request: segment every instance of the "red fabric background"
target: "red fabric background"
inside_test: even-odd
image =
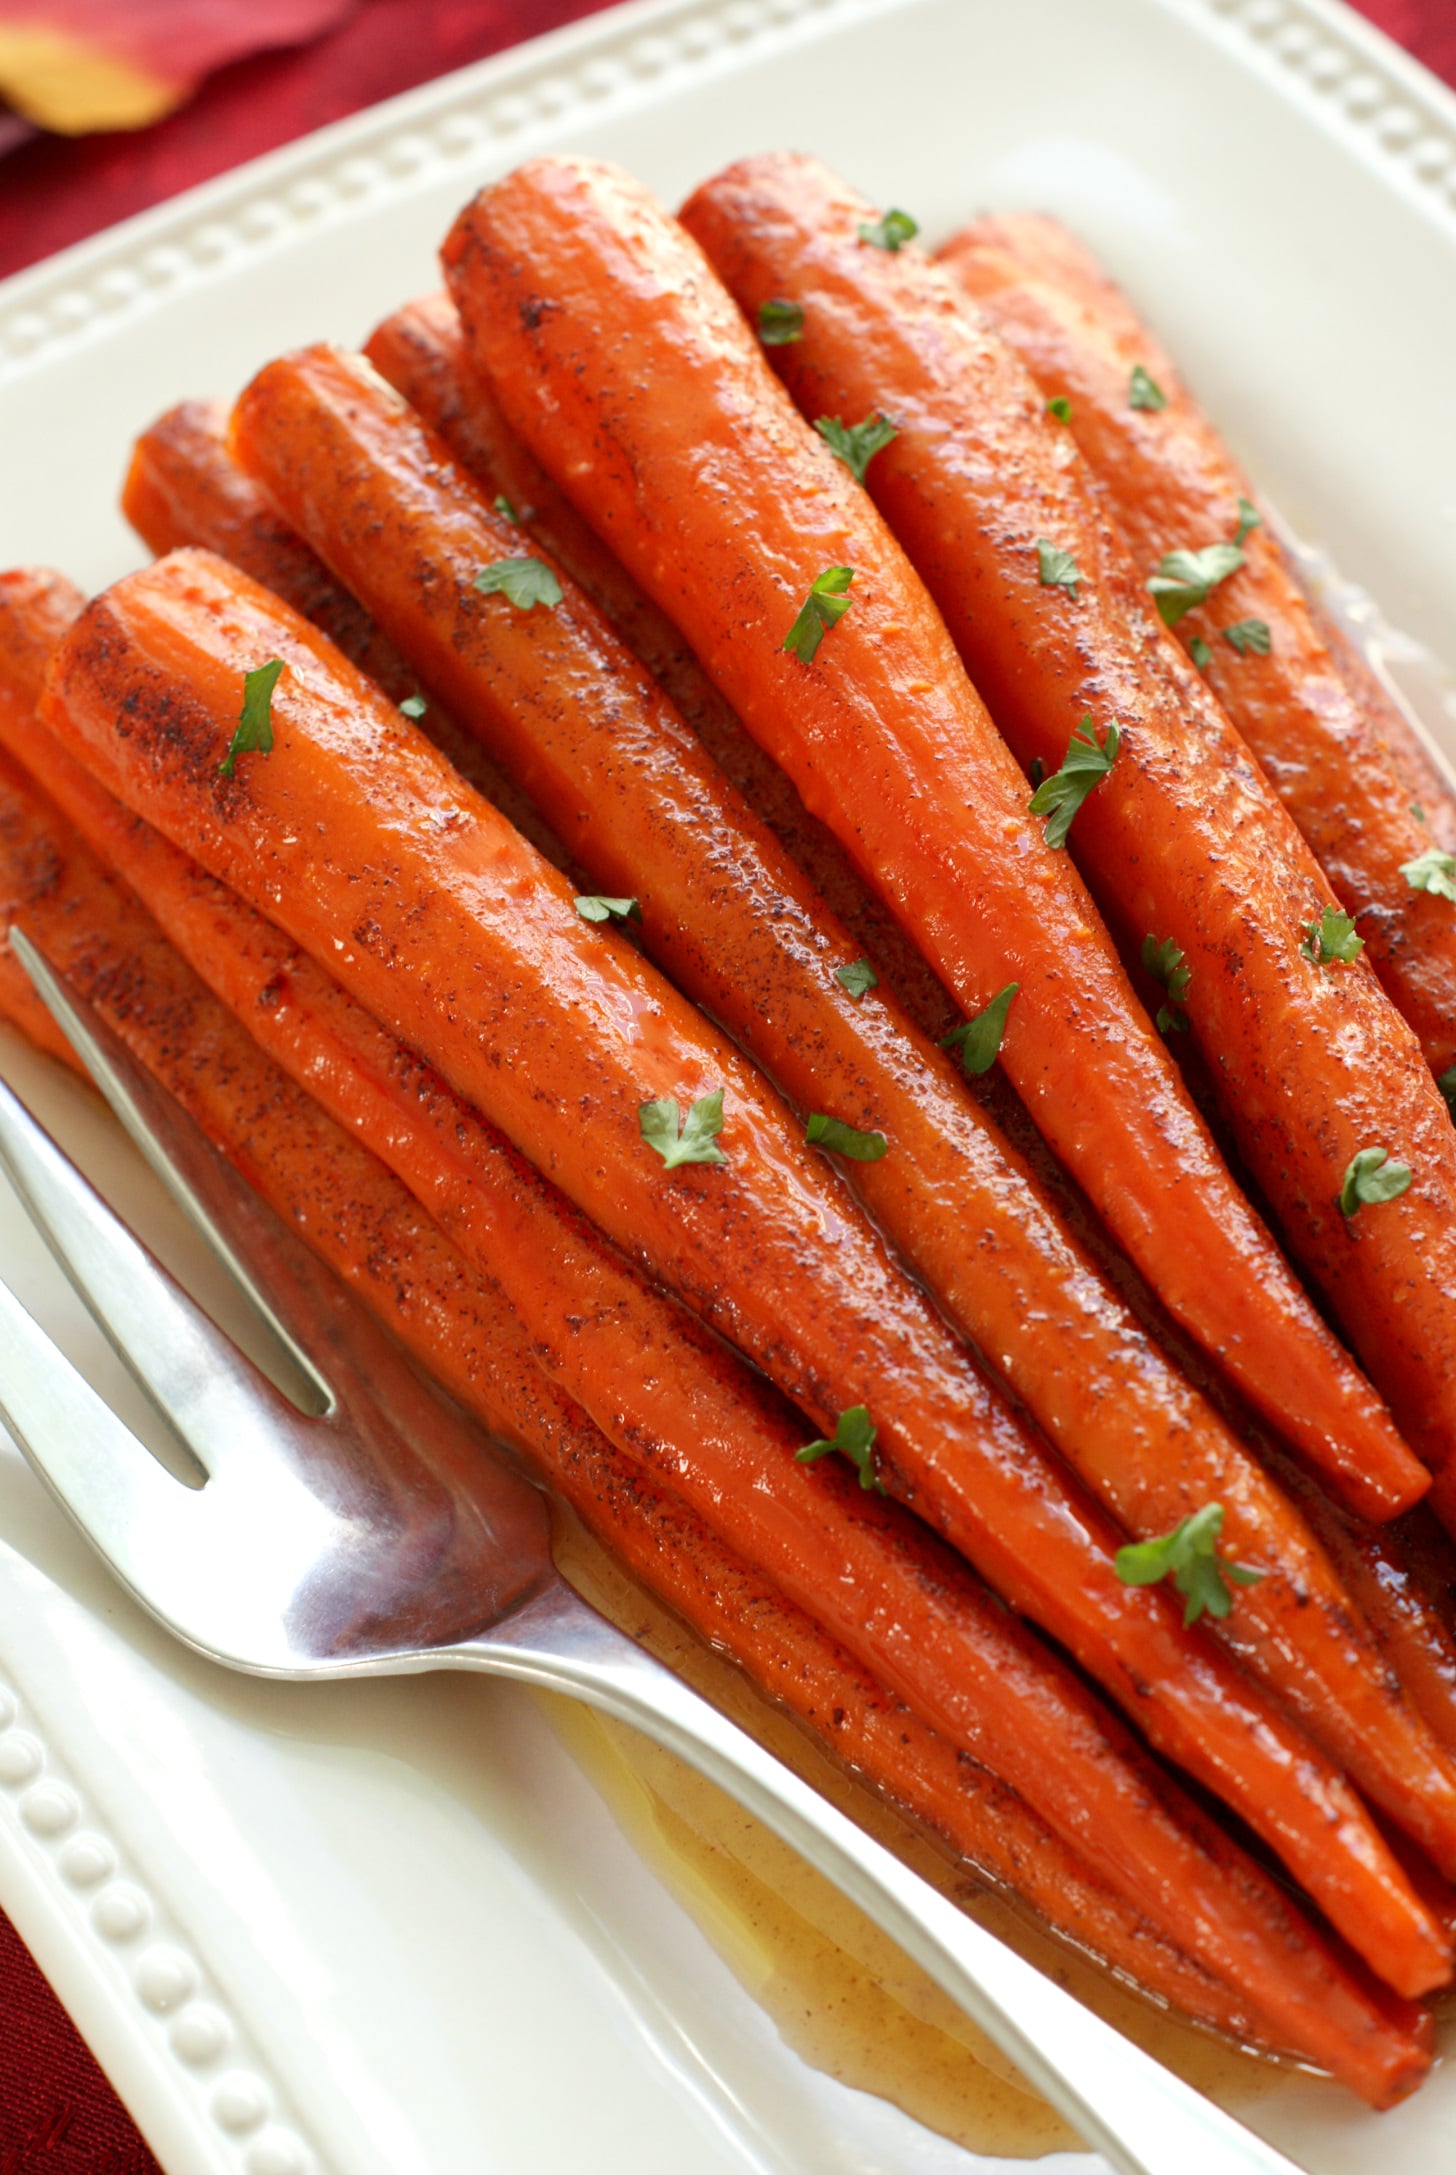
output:
[[[0,159],[0,277],[209,177],[332,120],[543,31],[594,12],[602,0],[364,0],[358,12],[339,30],[305,51],[263,56],[222,70],[191,105],[141,135],[105,135],[79,141],[40,138]],[[0,2175],[158,2175],[153,2161],[13,1930],[0,1915]],[[1456,7],[1451,0],[1357,0],[1363,13],[1456,86]]]

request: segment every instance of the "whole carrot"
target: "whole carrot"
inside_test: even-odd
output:
[[[1136,1000],[1078,876],[1027,812],[1025,782],[975,694],[923,587],[852,474],[800,420],[695,244],[626,176],[587,160],[535,160],[475,199],[446,245],[450,278],[477,353],[512,419],[653,594],[680,620],[748,727],[779,758],[972,1015],[1016,982],[1000,1060],[1044,1134],[1169,1310],[1276,1425],[1338,1437],[1355,1425],[1391,1476],[1407,1468],[1373,1402],[1358,1416],[1344,1363],[1226,1170],[1173,1065]],[[855,570],[848,605],[806,663],[783,645],[817,578],[841,565]]]
[[[764,1084],[632,951],[580,921],[567,887],[309,625],[217,560],[185,552],[124,580],[90,606],[52,663],[42,712],[99,777],[329,965],[353,995],[386,1018],[611,1234],[640,1254],[799,1397],[862,1471],[896,1488],[1021,1607],[1055,1632],[1168,1749],[1234,1802],[1393,1986],[1413,1993],[1446,1977],[1447,1949],[1343,1778],[1213,1646],[1182,1626],[1165,1588],[1129,1588],[1112,1570],[1116,1532],[994,1395],[912,1285],[893,1267],[854,1207],[805,1153]],[[266,655],[277,667],[271,748],[230,778],[218,762],[246,675]],[[712,1132],[727,1099],[721,1146],[673,1173],[662,1156]],[[786,1513],[768,1496],[753,1504],[763,1518]],[[673,1140],[683,1103],[697,1110]]]
[[[944,987],[884,906],[865,886],[831,833],[808,812],[788,776],[754,741],[714,686],[676,626],[646,595],[511,430],[486,380],[471,365],[458,313],[448,295],[440,292],[407,305],[380,322],[364,351],[379,372],[442,438],[492,502],[504,499],[521,525],[578,584],[675,704],[684,721],[853,936],[857,950],[872,962],[919,1026],[936,1040],[956,1025],[955,1009]],[[175,543],[212,544],[207,535],[174,538]]]
[[[0,756],[0,809],[16,813],[0,837],[23,837],[22,864],[42,853],[54,880],[25,896],[24,925],[250,1177],[494,1432],[524,1448],[608,1542],[707,1635],[741,1657],[756,1679],[821,1730],[832,1707],[833,1743],[996,1880],[1008,1878],[1056,1927],[1225,2029],[1252,2017],[1255,2033],[1336,2067],[1372,2099],[1396,2097],[1424,2068],[1423,2025],[1406,2011],[1373,2008],[1272,1887],[1150,1770],[1122,1817],[1186,1831],[1176,1915],[1185,1938],[1209,1896],[1234,1903],[1222,1948],[1252,1994],[1231,1996],[1088,1872],[1010,1791],[900,1705],[813,1626],[759,1578],[629,1459],[609,1449],[584,1415],[540,1376],[530,1341],[491,1281],[470,1270],[384,1169],[268,1063],[230,1016],[207,997],[128,893],[90,859]],[[932,1552],[906,1605],[913,1620],[940,1608],[942,1621],[920,1653],[932,1679],[965,1645],[946,1615]],[[1005,1618],[988,1625],[1009,1680],[1027,1676],[1027,1654],[1008,1648]],[[1064,1714],[1052,1742],[1065,1754],[1087,1731]],[[850,1484],[823,1476],[821,1501],[850,1488],[849,1513],[863,1517]],[[1093,1771],[1103,1793],[1118,1770],[1115,1751]],[[962,1674],[950,1710],[965,1714],[967,1687]]]
[[[1318,1280],[1415,1449],[1438,1468],[1456,1451],[1456,1275],[1444,1237],[1456,1213],[1456,1134],[1416,1041],[1362,959],[1328,958],[1312,932],[1340,910],[1327,881],[1197,671],[1163,633],[1142,578],[1108,528],[1094,481],[1018,359],[974,314],[950,274],[909,243],[892,252],[860,238],[876,222],[873,208],[810,158],[770,157],[744,162],[699,190],[684,217],[747,312],[784,293],[804,296],[804,338],[771,351],[808,416],[857,415],[883,405],[900,426],[866,480],[941,608],[973,676],[1020,759],[1057,775],[1076,731],[1083,765],[1117,761],[1100,789],[1085,793],[1098,768],[1063,773],[1073,848],[1105,912],[1169,979],[1168,1030],[1186,1027],[1209,1060],[1229,1125],[1297,1256]]]
[[[1426,811],[1399,776],[1374,720],[1350,692],[1283,549],[1266,525],[1249,526],[1253,489],[1150,330],[1089,253],[1057,221],[1031,213],[984,218],[957,234],[938,254],[991,324],[1019,355],[1046,396],[1069,403],[1068,427],[1097,477],[1135,564],[1151,576],[1168,553],[1199,550],[1241,534],[1242,563],[1172,622],[1320,863],[1390,997],[1418,1035],[1433,1071],[1442,1074],[1456,1061],[1456,901],[1412,884],[1404,872],[1430,854],[1434,842]]]
[[[134,530],[157,556],[182,546],[205,546],[253,577],[311,620],[396,703],[407,703],[433,741],[549,860],[566,869],[570,856],[523,792],[488,758],[477,737],[462,730],[440,705],[425,701],[412,668],[364,610],[230,457],[225,446],[228,412],[222,404],[192,400],[174,406],[136,440],[123,487],[121,509]]]

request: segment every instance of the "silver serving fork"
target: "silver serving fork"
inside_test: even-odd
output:
[[[117,1115],[298,1367],[308,1412],[278,1392],[127,1230],[9,1090],[0,1083],[0,1162],[92,1313],[206,1474],[200,1488],[176,1480],[117,1417],[0,1283],[0,1412],[35,1468],[136,1599],[191,1648],[234,1669],[293,1679],[451,1668],[479,1669],[574,1695],[641,1729],[711,1778],[811,1861],[917,1959],[1113,2167],[1128,2175],[1298,2175],[1291,2163],[1123,2038],[934,1890],[581,1600],[553,1568],[544,1499],[486,1438],[434,1395],[340,1282],[292,1236],[18,930],[11,943]]]

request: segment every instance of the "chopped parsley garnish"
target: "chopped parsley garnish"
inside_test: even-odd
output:
[[[1233,540],[1234,547],[1241,547],[1252,530],[1262,524],[1261,517],[1254,505],[1245,497],[1240,495],[1237,501],[1238,521]]]
[[[1048,845],[1057,849],[1064,845],[1074,817],[1098,782],[1111,770],[1120,744],[1120,733],[1116,723],[1109,726],[1104,739],[1099,743],[1090,713],[1074,728],[1062,766],[1038,785],[1029,802],[1030,813],[1048,815],[1044,836]]]
[[[1078,599],[1080,582],[1083,577],[1072,554],[1046,539],[1038,539],[1036,543],[1039,577],[1042,586],[1065,588],[1074,599]]]
[[[716,1137],[722,1128],[724,1090],[718,1087],[694,1102],[682,1120],[677,1102],[667,1097],[639,1105],[639,1126],[642,1139],[659,1154],[668,1169],[691,1163],[716,1164],[728,1160],[716,1144]]]
[[[1236,544],[1216,543],[1198,551],[1177,550],[1166,554],[1146,586],[1153,595],[1162,621],[1171,628],[1190,610],[1205,603],[1212,590],[1244,564],[1244,554]]]
[[[1141,951],[1142,963],[1151,976],[1165,988],[1169,1001],[1159,1008],[1155,1023],[1160,1033],[1188,1031],[1188,1021],[1183,1005],[1193,976],[1184,953],[1171,938],[1158,939],[1151,933],[1145,937]]]
[[[520,515],[508,496],[502,493],[496,495],[493,501],[494,510],[511,523],[519,525]]]
[[[236,760],[240,754],[254,752],[266,754],[272,750],[274,743],[271,710],[273,691],[284,668],[282,660],[275,658],[244,674],[243,699],[239,720],[219,769],[221,775],[231,779],[235,776]]]
[[[1336,907],[1325,907],[1319,916],[1306,924],[1300,949],[1303,956],[1315,964],[1350,963],[1357,959],[1364,948],[1364,940],[1356,933],[1354,920]]]
[[[888,1141],[879,1131],[863,1131],[836,1119],[817,1113],[808,1118],[805,1137],[807,1144],[817,1146],[857,1161],[877,1161],[887,1153]]]
[[[1166,396],[1147,370],[1141,364],[1132,366],[1128,398],[1130,407],[1136,410],[1158,411],[1168,406]]]
[[[1347,1166],[1339,1196],[1339,1207],[1347,1219],[1352,1219],[1362,1206],[1388,1202],[1402,1196],[1413,1183],[1413,1174],[1408,1166],[1391,1160],[1386,1148],[1370,1147],[1358,1151]]]
[[[1411,889],[1420,890],[1456,902],[1456,856],[1433,847],[1401,867],[1401,871]]]
[[[956,1051],[966,1072],[974,1076],[985,1075],[998,1056],[1011,1004],[1019,991],[1019,982],[1013,981],[1001,989],[979,1013],[954,1029],[942,1039],[940,1047]]]
[[[903,210],[891,208],[878,222],[860,224],[858,230],[860,240],[894,254],[906,243],[914,239],[919,231],[918,222]]]
[[[401,714],[413,720],[417,720],[425,715],[428,708],[427,698],[422,694],[416,692],[398,704]]]
[[[757,327],[760,340],[766,347],[793,343],[802,339],[804,328],[804,309],[799,303],[783,299],[770,299],[761,304],[758,312]]]
[[[815,428],[856,479],[863,485],[869,461],[897,436],[897,427],[882,414],[876,414],[853,426],[846,427],[836,418],[821,417],[816,420]]]
[[[1254,654],[1269,656],[1271,649],[1271,631],[1267,623],[1257,618],[1248,618],[1232,624],[1222,630],[1224,637],[1240,655]]]
[[[851,998],[857,1001],[869,990],[877,986],[879,979],[867,958],[862,957],[856,961],[835,970],[835,977],[843,986]]]
[[[833,566],[826,569],[814,580],[807,598],[791,627],[782,647],[806,664],[813,661],[825,631],[835,626],[850,608],[853,600],[847,593],[854,578],[854,570],[844,566]]]
[[[494,562],[481,570],[474,578],[473,587],[483,595],[502,594],[515,608],[525,611],[540,605],[552,609],[562,601],[563,591],[555,574],[543,561],[531,556],[517,556]]]
[[[1046,412],[1061,424],[1070,425],[1072,418],[1072,407],[1069,397],[1065,395],[1056,395],[1047,399],[1045,406]]]
[[[1200,636],[1194,635],[1189,642],[1189,654],[1192,661],[1200,672],[1205,671],[1212,659],[1213,652],[1209,644]]]
[[[1248,1587],[1258,1583],[1264,1574],[1223,1559],[1217,1546],[1224,1522],[1223,1506],[1215,1501],[1180,1522],[1167,1535],[1121,1547],[1115,1558],[1115,1573],[1124,1584],[1139,1586],[1154,1585],[1170,1575],[1185,1601],[1184,1625],[1195,1624],[1205,1612],[1216,1618],[1228,1617],[1233,1604],[1232,1586]]]
[[[616,919],[641,921],[642,917],[639,901],[634,897],[615,897],[604,895],[583,895],[575,897],[573,902],[578,916],[585,921],[600,924]]]
[[[1409,812],[1414,820],[1424,825],[1427,820],[1424,808],[1418,802],[1411,802],[1409,806]]]
[[[1436,1084],[1445,1101],[1454,1121],[1456,1121],[1456,1064],[1437,1077]]]
[[[810,1463],[832,1453],[843,1455],[858,1471],[861,1488],[886,1493],[874,1470],[873,1446],[878,1432],[870,1421],[867,1408],[860,1404],[839,1414],[832,1438],[819,1438],[800,1449],[796,1454],[797,1462]]]

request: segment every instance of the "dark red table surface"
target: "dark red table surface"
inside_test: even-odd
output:
[[[216,75],[190,105],[145,132],[73,140],[41,137],[0,159],[0,277],[323,124],[503,48],[596,11],[601,0],[366,0],[340,29],[303,51],[263,56],[233,65]],[[0,1914],[0,2175],[158,2175],[154,2161],[12,1928]],[[1456,0],[1358,0],[1363,13],[1448,82],[1456,86]]]

